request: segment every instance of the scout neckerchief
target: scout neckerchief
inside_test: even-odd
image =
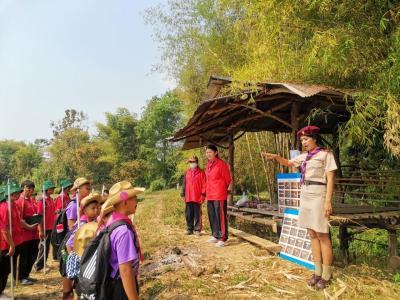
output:
[[[300,168],[301,172],[301,184],[304,184],[305,182],[305,175],[307,163],[311,158],[322,150],[320,147],[317,147],[317,148],[310,152],[308,152],[306,158],[302,163]]]
[[[141,251],[141,249],[139,239],[134,225],[130,219],[125,215],[121,213],[117,212],[113,212],[108,221],[107,222],[106,227],[110,226],[114,222],[122,220],[125,221],[132,227],[134,236],[134,245],[138,253],[140,261],[144,262],[144,257]]]

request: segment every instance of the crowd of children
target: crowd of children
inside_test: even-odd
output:
[[[135,213],[137,205],[137,195],[145,189],[135,188],[127,181],[117,183],[108,191],[103,189],[101,194],[92,191],[90,181],[85,178],[78,178],[73,182],[64,179],[60,183],[60,194],[53,200],[53,195],[56,187],[50,179],[41,184],[40,199],[34,198],[35,184],[27,179],[20,184],[10,183],[0,188],[0,244],[1,248],[0,263],[0,299],[12,299],[4,293],[8,279],[18,280],[20,285],[31,285],[36,281],[30,277],[31,269],[48,271],[47,260],[51,242],[53,249],[53,258],[59,260],[63,289],[62,299],[138,299],[139,292],[138,277],[139,260],[143,259],[135,227],[128,216]],[[62,242],[58,245],[53,244],[53,236],[63,232],[63,223],[66,224]],[[93,259],[97,259],[97,263],[92,263]],[[73,194],[71,199],[69,192]]]

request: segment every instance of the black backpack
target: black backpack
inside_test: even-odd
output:
[[[111,278],[111,267],[109,263],[111,252],[110,233],[116,228],[122,225],[127,225],[127,228],[132,231],[131,226],[125,221],[117,221],[100,231],[98,235],[93,239],[89,243],[82,255],[80,263],[80,270],[77,289],[78,295],[78,299],[87,300],[107,300],[111,299],[112,286],[113,281]]]
[[[59,252],[58,250],[68,231],[69,231],[68,226],[68,221],[66,212],[66,208],[61,210],[61,211],[58,215],[55,222],[54,222],[51,234],[51,239],[50,237],[52,247],[57,250],[57,259],[60,260]],[[76,202],[75,198],[70,202]]]

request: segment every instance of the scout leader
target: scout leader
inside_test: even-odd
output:
[[[275,160],[284,165],[291,167],[300,167],[301,175],[301,191],[298,223],[300,227],[306,228],[311,239],[311,246],[312,254],[315,266],[315,272],[307,283],[311,286],[321,290],[325,288],[330,282],[332,277],[332,268],[333,254],[331,241],[329,235],[329,217],[332,213],[332,199],[334,188],[336,164],[332,152],[323,148],[322,139],[319,134],[320,129],[315,126],[307,126],[298,131],[297,135],[299,137],[303,147],[307,152],[300,155],[291,160],[288,160],[276,154],[263,152],[262,155],[269,159]]]
[[[22,229],[22,242],[20,252],[19,271],[19,278],[21,285],[32,285],[34,280],[32,280],[29,276],[38,253],[39,240],[38,227],[40,220],[37,213],[37,205],[36,200],[32,198],[32,194],[35,188],[35,184],[31,180],[26,180],[20,185],[23,190],[19,198],[16,203],[21,213],[23,231]]]
[[[113,230],[110,235],[111,255],[109,259],[109,263],[112,270],[109,278],[113,281],[113,287],[111,293],[111,299],[139,299],[139,287],[138,283],[139,261],[144,259],[141,253],[139,240],[134,225],[128,216],[135,213],[138,204],[137,195],[145,190],[141,188],[135,188],[127,181],[122,181],[112,186],[108,200],[104,204],[102,210],[109,210],[110,206],[114,208],[114,212],[112,212],[107,221],[106,228],[115,222],[123,220],[126,221],[127,225],[122,225]]]
[[[49,270],[49,266],[44,266],[45,258],[47,262],[50,246],[51,232],[53,227],[55,216],[55,207],[54,202],[51,196],[54,193],[55,185],[51,180],[47,180],[43,183],[42,188],[45,193],[41,198],[37,203],[37,213],[43,216],[41,221],[38,227],[39,233],[39,237],[42,242],[39,245],[39,251],[34,267],[35,271],[40,271],[45,267],[47,273]],[[45,199],[45,209],[43,209],[43,197],[44,195]],[[46,247],[43,246],[45,242]]]
[[[21,190],[20,186],[16,183],[10,184],[11,204],[11,218],[12,232],[10,232],[9,213],[9,207],[7,202],[8,186],[1,188],[0,195],[0,251],[0,299],[10,299],[12,298],[3,293],[11,270],[10,260],[13,256],[14,273],[16,269],[16,259],[20,251],[20,247],[22,242],[22,238],[21,215],[18,207],[15,202],[19,198]]]
[[[203,170],[198,167],[198,157],[194,156],[188,160],[190,168],[186,172],[183,179],[182,190],[181,196],[185,202],[186,205],[185,210],[185,214],[187,226],[187,230],[186,234],[190,235],[194,233],[196,235],[200,235],[202,228],[202,222],[201,203],[205,201],[206,183],[206,176]]]

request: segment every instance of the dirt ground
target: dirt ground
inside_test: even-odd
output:
[[[167,192],[148,196],[139,205],[135,221],[142,243],[142,248],[146,258],[141,268],[140,285],[141,299],[400,299],[400,286],[391,281],[392,275],[381,270],[358,265],[345,268],[335,268],[333,284],[323,292],[314,290],[306,286],[305,282],[312,273],[308,270],[269,254],[265,251],[235,237],[230,238],[225,248],[218,248],[207,242],[209,236],[206,231],[200,236],[186,236],[182,220],[181,210],[172,213],[168,213],[175,205],[173,201],[180,201]],[[29,287],[17,287],[16,291],[17,299],[60,299],[61,282],[55,262],[51,262],[52,270],[49,274],[32,273],[32,277],[38,279],[37,283]],[[206,215],[202,221],[207,222]]]

